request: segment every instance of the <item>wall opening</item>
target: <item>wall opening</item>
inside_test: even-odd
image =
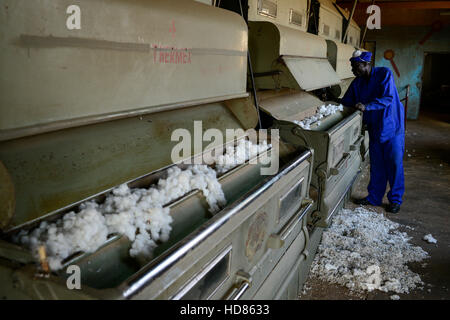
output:
[[[450,53],[439,53],[425,52],[422,80],[422,90],[420,106],[420,114],[429,112],[450,115],[450,78],[447,71],[450,70]]]
[[[307,32],[318,35],[319,30],[319,18],[320,6],[320,2],[316,0],[311,0],[310,5],[309,13],[308,26]]]
[[[243,17],[246,22],[248,21],[248,0],[224,1],[226,0],[220,1],[216,1],[215,6],[217,6],[224,9],[232,11],[242,16],[243,13]],[[242,14],[241,13],[241,5],[242,7]]]

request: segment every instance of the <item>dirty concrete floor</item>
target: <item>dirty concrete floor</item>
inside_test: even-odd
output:
[[[414,228],[414,230],[403,227],[399,229],[412,237],[411,243],[421,247],[429,253],[430,257],[422,262],[409,265],[410,269],[419,274],[425,284],[422,290],[417,289],[407,294],[398,294],[401,299],[450,299],[450,131],[450,114],[425,113],[420,115],[419,120],[408,120],[406,127],[406,151],[404,159],[405,185],[405,192],[400,212],[396,214],[386,213],[383,207],[368,206],[393,221]],[[389,299],[393,292],[385,293],[377,290],[361,294],[353,294],[345,287],[324,282],[309,278],[306,283],[304,293],[300,296],[300,300],[322,300],[360,299],[375,300]],[[352,198],[361,198],[367,195],[367,187],[369,180],[369,170],[368,165],[363,171],[353,190]],[[423,236],[430,233],[437,239],[437,244],[430,244],[422,240]],[[349,203],[345,206],[352,209],[356,207],[353,203]],[[386,196],[383,205],[389,204]]]

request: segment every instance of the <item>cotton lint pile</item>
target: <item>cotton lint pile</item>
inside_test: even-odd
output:
[[[51,270],[60,270],[63,266],[63,260],[77,252],[93,253],[104,244],[110,234],[118,234],[126,236],[132,243],[129,255],[143,261],[147,261],[152,258],[153,251],[159,243],[167,241],[170,235],[172,219],[168,204],[194,190],[200,190],[209,206],[209,211],[214,214],[221,210],[227,203],[220,183],[216,174],[229,170],[271,147],[265,140],[261,145],[254,144],[250,141],[241,141],[235,146],[228,147],[224,155],[215,156],[217,171],[206,165],[192,165],[183,170],[175,166],[169,168],[166,172],[167,176],[148,188],[138,188],[130,189],[126,184],[120,185],[107,194],[104,202],[99,204],[94,201],[87,201],[81,204],[78,212],[69,212],[55,222],[51,223],[44,221],[36,229],[29,231],[22,230],[14,237],[13,241],[21,244],[30,249],[36,257],[39,246],[44,246],[46,250],[48,263]]]
[[[318,108],[315,115],[306,118],[301,121],[294,120],[294,124],[295,123],[301,127],[306,130],[310,130],[311,125],[316,124],[317,124],[318,127],[321,123],[321,119],[322,119],[333,114],[334,114],[339,111],[343,111],[343,106],[342,104],[338,105],[329,104],[327,105],[323,105]]]
[[[384,292],[407,293],[411,290],[423,285],[420,276],[409,269],[407,263],[420,261],[428,257],[427,252],[409,243],[410,237],[405,233],[398,230],[400,225],[387,219],[381,214],[366,209],[358,206],[355,210],[342,209],[333,219],[332,225],[324,231],[321,242],[311,268],[311,279],[317,278],[331,283],[343,285],[355,292],[371,291],[376,289]]]

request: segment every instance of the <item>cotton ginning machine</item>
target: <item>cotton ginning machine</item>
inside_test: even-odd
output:
[[[152,257],[144,261],[130,256],[131,241],[126,231],[104,234],[106,241],[94,250],[79,250],[62,257],[59,268],[50,269],[48,259],[54,246],[38,246],[39,261],[34,251],[15,239],[29,239],[40,228],[59,226],[69,233],[76,229],[69,224],[75,221],[90,230],[95,227],[77,219],[81,212],[90,214],[99,210],[111,197],[139,189],[143,198],[147,189],[163,188],[176,167],[183,171],[189,167],[188,160],[200,159],[208,150],[220,150],[237,145],[245,138],[244,131],[256,127],[257,113],[246,89],[248,32],[244,20],[234,13],[189,0],[130,1],[82,0],[76,2],[81,10],[80,29],[67,28],[69,1],[48,1],[5,0],[3,5],[9,9],[0,11],[3,37],[0,43],[2,74],[0,81],[0,230],[0,297],[22,299],[253,299],[296,298],[306,261],[309,236],[305,220],[314,206],[309,196],[313,155],[311,150],[286,144],[269,133],[266,138],[272,147],[227,172],[216,174],[227,203],[212,215],[206,193],[195,189],[165,204],[160,212],[170,208],[171,230],[166,241],[157,241]],[[199,144],[192,142],[193,153],[182,154],[174,165],[172,155],[180,140],[172,142],[172,133],[178,129],[192,137],[210,132],[225,136],[225,140],[206,138]],[[81,286],[70,291],[68,287],[73,265],[80,269]],[[261,174],[269,165],[255,160],[264,156],[279,163],[278,170],[268,175]],[[123,216],[147,209],[128,209],[126,202],[113,201],[109,205],[113,208],[124,207]],[[101,232],[94,232],[80,242],[100,238]],[[232,129],[239,134],[229,138],[226,132]],[[141,224],[139,233],[129,235],[137,238],[144,233]],[[105,214],[98,221],[111,217]]]
[[[349,75],[348,64],[341,66],[342,60],[338,58],[334,69],[328,60],[327,41],[322,37],[306,32],[308,24],[306,12],[307,1],[287,2],[261,1],[249,1],[249,47],[261,109],[268,115],[268,123],[274,128],[278,128],[282,140],[292,145],[307,147],[314,150],[314,162],[311,192],[317,204],[310,220],[311,228],[328,226],[332,215],[340,209],[345,201],[350,189],[360,170],[361,159],[360,146],[363,139],[361,132],[362,118],[360,112],[348,107],[338,107],[336,103],[321,100],[325,89],[340,84],[342,79],[339,75],[343,69]],[[333,108],[332,112],[319,115],[320,108]],[[315,253],[315,247],[309,250]],[[290,11],[290,15],[282,14]]]
[[[353,19],[346,24],[347,28],[346,35],[343,26],[343,20],[350,18],[350,13],[344,10],[330,0],[320,0],[319,18],[320,24],[319,31],[319,35],[326,39],[327,47],[327,58],[341,81],[338,85],[332,86],[329,90],[330,95],[334,98],[342,98],[355,77],[351,69],[351,64],[349,60],[355,50],[358,49],[364,51],[364,49],[359,48],[360,28]],[[361,144],[361,154],[364,161],[368,160],[368,146],[369,138],[367,130],[362,127],[362,133],[364,140]]]

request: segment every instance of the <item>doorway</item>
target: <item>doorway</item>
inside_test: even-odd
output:
[[[448,121],[450,118],[450,80],[447,71],[450,70],[450,53],[437,53],[425,52],[422,80],[422,89],[420,107],[420,114],[425,113],[434,113],[443,115]]]

